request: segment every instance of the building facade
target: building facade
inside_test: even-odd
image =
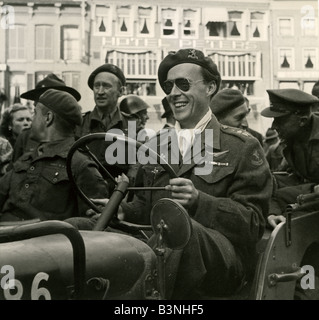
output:
[[[202,50],[216,62],[222,75],[222,88],[231,87],[238,88],[248,97],[252,111],[248,120],[251,127],[264,133],[270,124],[260,117],[260,112],[267,104],[268,98],[266,92],[268,88],[296,87],[309,91],[314,81],[319,80],[318,67],[318,1],[251,0],[233,1],[202,0],[190,1],[146,0],[142,1],[124,0],[51,1],[47,0],[35,1],[12,0],[0,2],[1,14],[0,36],[2,43],[0,50],[0,88],[7,98],[3,105],[8,107],[20,93],[32,89],[38,81],[52,71],[64,80],[66,84],[77,89],[83,95],[80,103],[84,112],[94,108],[93,94],[87,85],[87,79],[92,70],[106,62],[114,63],[122,69],[127,78],[127,93],[139,94],[151,105],[149,125],[153,128],[160,128],[162,108],[160,102],[164,94],[157,81],[157,68],[163,57],[170,51],[192,47]]]

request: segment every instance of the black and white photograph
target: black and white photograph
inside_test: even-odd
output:
[[[156,319],[168,316],[201,318],[210,315],[215,304],[229,302],[319,300],[319,0],[141,0],[13,0],[0,3],[0,300],[10,300],[107,301],[105,314],[115,318],[130,316]]]

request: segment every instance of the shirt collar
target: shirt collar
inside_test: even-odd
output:
[[[41,157],[52,157],[59,156],[65,158],[66,158],[70,148],[76,139],[73,137],[69,137],[62,140],[55,141],[43,143],[39,145],[39,146],[35,151],[34,156],[35,154],[35,158]],[[40,147],[41,153],[38,152]]]
[[[97,107],[96,105],[91,114],[90,121],[95,121],[103,123],[105,123],[105,119],[111,119],[111,121],[106,120],[107,122],[107,128],[111,128],[112,127],[116,124],[120,122],[123,122],[123,118],[120,111],[118,105],[114,110],[114,111],[109,114],[105,115],[104,120],[100,115]]]
[[[212,117],[212,112],[210,108],[209,107],[207,113],[203,116],[195,126],[194,128],[188,130],[194,131],[198,129],[199,129],[201,133],[205,128],[211,119]],[[181,127],[179,122],[177,121],[176,120],[175,127],[176,131],[178,132],[184,129],[181,128]]]

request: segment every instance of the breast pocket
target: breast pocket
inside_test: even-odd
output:
[[[45,209],[53,213],[65,213],[69,206],[74,205],[74,193],[71,186],[65,167],[46,166],[41,173],[41,178],[39,179],[38,188],[41,199],[42,199],[41,204]]]
[[[214,184],[226,179],[231,179],[233,173],[235,169],[234,167],[230,166],[221,167],[213,166],[213,170],[212,170],[211,174],[203,175],[198,175],[199,179],[207,183],[208,184]]]
[[[56,166],[47,166],[49,167],[45,167],[42,172],[42,177],[49,182],[55,185],[55,184],[68,182],[69,180],[65,167],[60,166],[54,167]]]

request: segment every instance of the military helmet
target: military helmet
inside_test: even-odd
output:
[[[136,95],[130,94],[121,100],[119,107],[121,112],[126,113],[124,114],[132,115],[137,113],[140,111],[145,110],[150,107],[149,106],[146,102]]]

